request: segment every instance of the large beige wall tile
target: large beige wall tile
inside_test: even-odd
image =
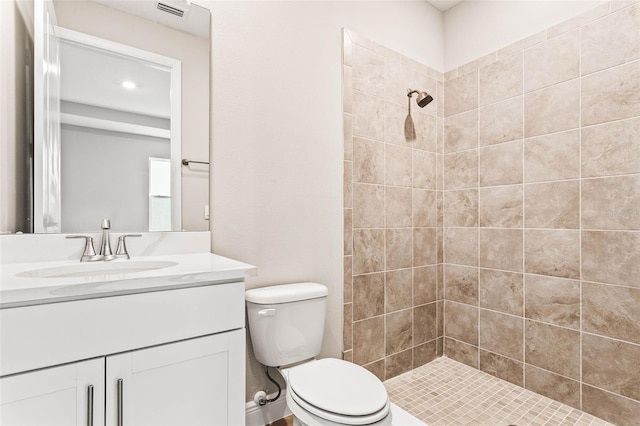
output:
[[[344,146],[344,160],[349,161],[353,161],[353,118],[352,114],[348,113],[343,113],[343,124]]]
[[[446,317],[444,326],[445,328],[445,336],[449,337],[477,346],[478,342],[478,320],[479,310],[476,306],[472,306],[447,300],[445,303],[445,309]]]
[[[583,334],[583,341],[582,376],[583,382],[640,401],[640,370],[637,363],[640,358],[640,346],[589,334]]]
[[[640,11],[640,5],[624,9],[584,26],[582,32],[581,50],[582,54],[582,75],[588,74],[640,58]]]
[[[531,230],[529,229],[525,231],[525,271],[529,273],[576,279],[580,277],[580,236],[579,231],[565,230]]]
[[[352,256],[344,256],[343,267],[344,265],[344,276],[343,291],[344,303],[351,303],[353,299],[353,280],[352,263],[353,259]]]
[[[353,128],[354,136],[358,137],[362,137],[379,141],[384,141],[384,114],[385,112],[384,103],[380,98],[358,91],[353,91]]]
[[[409,114],[406,105],[398,105],[388,102],[384,102],[384,142],[392,144],[410,147],[415,147],[417,136],[414,117],[415,113]]]
[[[481,307],[514,315],[522,316],[523,312],[523,298],[524,294],[523,285],[523,274],[518,273],[485,269],[481,268],[479,282],[479,301]]]
[[[412,146],[417,149],[433,152],[437,152],[437,121],[436,116],[425,113],[424,110],[416,111],[412,109],[412,115],[414,123],[416,135],[416,139]]]
[[[436,301],[437,299],[437,273],[438,265],[430,265],[428,266],[412,268],[413,274],[413,305],[416,306]]]
[[[526,389],[548,397],[578,409],[580,409],[580,382],[534,367],[530,365],[525,365],[525,377]]]
[[[412,267],[412,260],[413,232],[411,228],[405,228],[403,229],[386,229],[385,234],[385,244],[386,270],[391,270]]]
[[[355,44],[353,47],[353,89],[383,98],[384,94],[384,65],[385,61],[383,56],[370,50]]]
[[[577,128],[580,122],[580,82],[577,78],[569,81],[545,88],[525,95],[524,108],[525,120],[525,137],[536,136]],[[585,101],[583,96],[582,103],[584,109]],[[591,100],[595,103],[595,98]]]
[[[478,177],[478,151],[475,149],[467,151],[444,155],[444,189],[460,189],[477,187]]]
[[[498,269],[508,271],[521,272],[523,267],[523,239],[522,230],[518,229],[494,229],[480,228],[480,266],[486,268]]]
[[[483,309],[480,309],[479,336],[479,348],[487,350],[520,361],[523,359],[523,338],[524,334],[522,317],[504,314]]]
[[[640,116],[640,60],[631,63],[586,76],[582,78],[581,97],[582,107],[581,114],[583,126],[593,125],[610,121]]]
[[[434,360],[437,357],[442,355],[437,355],[437,345],[435,340],[426,343],[414,346],[413,351],[413,362],[414,368],[416,368]]]
[[[357,229],[353,231],[353,274],[360,274],[381,271],[384,269],[384,230],[378,229]]]
[[[479,360],[480,362],[480,370],[499,378],[510,382],[518,386],[523,386],[523,363],[500,355],[482,350],[480,350]]]
[[[461,151],[478,147],[478,109],[474,110],[448,117],[444,121],[444,135],[445,139],[444,152],[449,153]]]
[[[412,307],[412,271],[409,267],[408,269],[389,271],[385,273],[385,312],[387,313],[409,308]]]
[[[388,185],[385,189],[385,227],[394,228],[408,227],[412,226],[412,193],[410,188],[392,187]]]
[[[498,58],[501,58],[509,56],[517,52],[520,52],[537,44],[544,42],[547,38],[547,31],[546,29],[542,31],[534,34],[523,39],[517,41],[499,50],[498,51]]]
[[[640,233],[636,232],[612,231],[582,231],[582,279],[604,283],[617,284],[640,287],[640,240]]]
[[[413,340],[413,325],[412,310],[408,309],[386,315],[385,321],[386,331],[386,355],[390,355],[411,348]]]
[[[583,384],[582,387],[582,409],[587,412],[615,424],[623,426],[634,426],[634,419],[640,418],[640,402],[627,398]]]
[[[552,372],[577,380],[580,378],[580,332],[560,327],[545,324],[529,320],[525,320],[525,362]]]
[[[413,308],[414,324],[414,344],[420,344],[434,339],[437,337],[436,322],[437,308],[436,303],[431,303],[429,304],[423,305]]]
[[[354,276],[353,281],[353,320],[356,321],[383,314],[385,309],[385,288],[384,284],[385,278],[384,273],[372,273],[374,274],[358,275]]]
[[[343,161],[343,208],[353,208],[353,191],[352,181],[353,167],[353,163],[349,161]]]
[[[640,117],[632,119],[583,128],[581,137],[582,161],[582,177],[594,177],[633,173],[640,173],[640,135]]]
[[[437,154],[430,152],[418,150],[413,150],[413,187],[418,188],[436,190],[436,173],[437,169],[436,164]]]
[[[444,226],[467,227],[475,227],[478,223],[478,191],[475,189],[468,189],[470,190],[444,191]]]
[[[409,371],[413,368],[412,349],[409,349],[402,352],[397,353],[386,357],[384,361],[385,361],[385,376],[384,381]]]
[[[506,185],[513,184],[522,183],[523,179],[523,140],[511,142],[480,148],[479,161],[479,180],[480,186]]]
[[[448,357],[454,360],[465,364],[474,368],[479,368],[478,361],[478,346],[472,345],[450,338],[444,338],[444,354]]]
[[[386,144],[385,149],[385,184],[388,185],[410,187],[412,184],[412,150],[409,148],[398,146],[390,144]]]
[[[514,98],[484,107],[479,109],[479,146],[485,146],[523,138],[523,97],[519,96]]]
[[[546,87],[578,77],[580,73],[580,30],[577,29],[546,41],[524,51],[524,80],[525,92],[536,90]]]
[[[356,137],[353,140],[353,182],[384,184],[384,143]]]
[[[384,75],[385,100],[400,105],[406,108],[407,104],[407,89],[411,88],[414,89],[425,90],[433,94],[435,99],[436,88],[435,81],[427,77],[426,67],[424,67],[422,72],[417,67],[409,65],[407,61],[402,59],[401,55],[393,56],[385,56]]]
[[[379,316],[361,321],[354,322],[353,327],[353,360],[356,364],[363,365],[384,357],[385,353],[385,349],[384,340],[385,336],[384,327],[384,316]]]
[[[436,264],[437,262],[437,253],[436,230],[435,228],[413,228],[413,266],[422,266]]]
[[[353,228],[379,228],[384,227],[384,186],[380,185],[360,184],[353,184],[353,191],[354,204],[353,215]]]
[[[640,289],[587,282],[582,282],[582,291],[583,330],[589,332],[628,341],[640,344]]]
[[[565,279],[546,276],[525,274],[525,279],[525,317],[547,323],[579,330],[580,328],[580,282],[576,280]]]
[[[345,256],[352,255],[353,251],[353,209],[343,209],[344,216],[343,229],[343,249]]]
[[[471,267],[455,265],[445,265],[445,299],[473,305],[478,305],[478,267]]]
[[[586,179],[582,180],[582,229],[615,229],[640,230],[640,175],[604,178]]]
[[[352,113],[353,109],[353,92],[352,87],[353,77],[353,70],[351,66],[343,66],[343,111],[346,113]]]
[[[412,207],[413,211],[412,215],[413,219],[413,226],[420,227],[434,227],[438,226],[437,221],[437,198],[438,192],[431,190],[413,189],[413,202]],[[387,226],[389,226],[389,222],[387,220]]]
[[[523,189],[522,185],[511,185],[505,186],[481,188],[479,192],[479,222],[481,227],[516,228],[522,228],[523,224]]]
[[[552,38],[582,26],[597,19],[609,14],[610,11],[609,2],[589,10],[583,13],[551,27],[547,29],[548,38]]]
[[[473,266],[478,266],[478,230],[475,228],[446,228],[444,234],[444,247],[445,245],[444,262],[449,263]]]
[[[570,181],[550,182],[531,184],[525,184],[525,226],[528,228],[552,228],[575,229],[579,228],[580,206],[580,183],[577,179]]]
[[[525,182],[535,182],[568,179],[576,178],[580,177],[580,130],[573,130],[564,132],[527,139],[524,142],[524,178]],[[582,137],[584,142],[584,131],[588,129],[583,129]],[[584,150],[583,152],[583,163],[584,161]]]
[[[352,350],[353,346],[353,337],[352,328],[353,316],[352,318],[353,304],[349,303],[343,305],[343,351]]]
[[[478,72],[474,71],[451,80],[445,85],[445,102],[444,109],[445,117],[474,109],[478,107]]]
[[[483,106],[519,95],[523,93],[523,60],[522,53],[520,52],[513,55],[502,58],[495,62],[479,69],[479,105]]]

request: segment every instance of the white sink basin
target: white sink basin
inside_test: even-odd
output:
[[[127,261],[84,263],[79,263],[71,265],[30,270],[16,274],[17,277],[30,278],[54,278],[77,277],[92,277],[99,276],[106,277],[143,272],[147,272],[179,265],[177,262],[167,261],[125,260]]]

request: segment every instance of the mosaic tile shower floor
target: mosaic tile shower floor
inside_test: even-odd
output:
[[[458,425],[480,426],[541,425],[614,426],[603,420],[475,369],[445,357],[441,357],[429,363],[389,380],[384,383],[391,401],[431,426]]]

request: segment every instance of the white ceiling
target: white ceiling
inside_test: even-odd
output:
[[[455,6],[463,1],[464,0],[427,0],[430,4],[438,9],[443,12],[444,12]]]

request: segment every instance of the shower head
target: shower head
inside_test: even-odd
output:
[[[433,101],[433,97],[426,92],[416,90],[408,89],[407,91],[407,95],[410,99],[414,93],[418,93],[416,100],[417,105],[422,108],[423,108],[427,105],[432,101]]]

